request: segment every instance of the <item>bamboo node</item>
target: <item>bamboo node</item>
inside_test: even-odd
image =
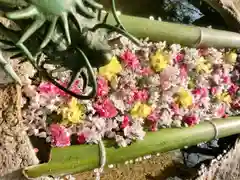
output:
[[[215,134],[214,135],[213,139],[217,139],[219,135],[219,132],[215,122],[210,120],[207,121],[213,126]]]

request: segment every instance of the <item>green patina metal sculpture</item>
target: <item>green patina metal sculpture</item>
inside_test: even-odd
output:
[[[73,96],[80,99],[89,99],[94,97],[96,93],[96,81],[94,77],[94,73],[92,67],[99,67],[108,63],[112,56],[107,37],[109,31],[115,31],[126,36],[138,45],[140,44],[136,38],[127,33],[121,24],[116,14],[115,4],[114,0],[112,0],[113,10],[113,14],[116,19],[117,26],[114,26],[106,24],[107,14],[102,23],[101,20],[101,15],[102,5],[92,0],[28,0],[28,7],[18,8],[18,10],[10,12],[5,12],[5,17],[12,20],[18,24],[21,29],[28,29],[23,33],[15,32],[7,28],[2,23],[0,29],[9,40],[11,41],[1,40],[2,43],[12,47],[2,50],[12,51],[17,49],[21,51],[12,58],[25,56],[24,57],[31,62],[34,67],[39,71],[42,76],[46,78],[59,88]],[[70,90],[73,83],[80,75],[84,80],[83,91],[88,83],[92,87],[92,91],[88,95],[76,94]],[[72,70],[72,76],[68,83],[67,87],[62,86],[58,81],[53,78],[52,73],[58,71],[64,71],[67,70]],[[14,80],[20,84],[21,83],[15,72],[9,66],[6,60],[0,62],[3,67]],[[56,69],[50,72],[44,68],[44,64],[52,64],[56,65]],[[41,61],[37,61],[43,54],[48,57]],[[83,61],[79,61],[79,57],[83,57]],[[87,72],[82,69],[86,68]],[[32,19],[31,22],[27,20]],[[57,22],[61,19],[60,23]],[[20,36],[19,34],[24,34]]]

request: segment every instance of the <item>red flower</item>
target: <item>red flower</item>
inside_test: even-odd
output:
[[[70,144],[70,135],[66,128],[65,127],[58,124],[51,124],[50,127],[51,136],[52,140],[51,142],[53,146],[60,147],[69,146]]]
[[[183,117],[183,121],[186,123],[190,126],[192,126],[198,123],[198,118],[196,116],[192,115],[190,116],[185,116]]]
[[[159,124],[157,122],[153,122],[151,126],[150,125],[150,130],[153,132],[157,131],[158,129],[157,125]]]
[[[86,139],[83,133],[82,133],[78,135],[77,142],[80,144],[84,144],[86,141]]]
[[[223,83],[229,84],[230,82],[231,84],[231,78],[228,76],[224,76],[222,77]]]
[[[232,83],[232,84],[228,90],[228,91],[230,95],[234,95],[238,90],[239,89],[239,85],[238,87],[237,85]]]
[[[105,78],[99,76],[97,79],[97,96],[102,96],[100,97],[107,95],[109,91],[108,82]]]
[[[217,91],[217,87],[212,87],[211,89],[211,93],[212,95],[216,95]]]
[[[138,69],[140,67],[140,63],[137,56],[129,50],[127,50],[122,54],[120,55],[122,56],[120,56],[123,61],[126,65],[127,66],[133,69]]]
[[[107,118],[111,118],[115,117],[118,113],[117,110],[113,104],[110,100],[106,98],[107,99],[99,100],[93,105],[93,106],[98,114],[102,117]]]
[[[178,53],[175,58],[175,63],[178,63],[182,61],[183,60],[185,55],[181,53]]]
[[[129,118],[127,115],[124,115],[124,116],[121,126],[122,129],[127,128],[125,127],[129,126],[130,119]]]
[[[192,91],[193,94],[201,97],[202,98],[209,96],[208,95],[208,89],[206,88],[197,88]]]
[[[232,104],[232,108],[236,110],[240,110],[240,99],[236,99]]]

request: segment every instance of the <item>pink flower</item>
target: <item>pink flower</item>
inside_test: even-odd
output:
[[[69,146],[70,144],[70,135],[66,128],[65,127],[58,124],[51,124],[49,128],[50,128],[51,136],[52,140],[51,142],[53,146],[60,147]]]
[[[75,93],[77,94],[81,93],[81,90],[78,86],[80,81],[79,80],[75,80],[70,90]],[[59,94],[61,96],[66,97],[70,97],[68,96],[70,95],[58,88],[57,89],[57,94]],[[60,83],[63,87],[67,87],[68,81],[64,81],[66,82],[59,82],[59,85]]]
[[[178,115],[180,113],[180,109],[178,104],[174,103],[171,104],[171,109],[174,113],[174,114]]]
[[[191,116],[185,116],[183,117],[183,121],[189,125],[190,126],[192,126],[198,123],[198,121],[199,121],[197,117],[193,115],[189,115]]]
[[[221,118],[225,116],[226,114],[226,109],[225,105],[220,105],[216,110],[215,115],[216,117]]]
[[[232,84],[228,90],[228,91],[230,95],[234,95],[238,90],[239,89],[239,85],[238,87],[237,85],[232,83]]]
[[[108,82],[105,78],[99,76],[97,79],[97,96],[101,96],[100,97],[107,95],[109,91]]]
[[[158,109],[154,109],[151,113],[147,118],[149,120],[153,122],[159,121],[161,116],[160,114],[160,110]]]
[[[97,113],[102,117],[107,118],[111,118],[115,117],[118,113],[117,110],[112,102],[107,98],[106,99],[100,100],[97,101],[93,106]]]
[[[56,94],[57,92],[57,87],[51,83],[49,82],[43,82],[39,85],[38,90],[40,93],[45,93]]]
[[[151,113],[147,118],[150,122],[151,120],[150,131],[154,131],[153,132],[158,130],[157,125],[158,125],[158,121],[159,121],[161,117],[160,110],[158,109],[154,109]]]
[[[227,84],[231,83],[231,78],[228,76],[223,76],[222,79],[223,83]]]
[[[163,70],[160,74],[160,84],[162,89],[165,90],[169,89],[172,85],[173,84],[177,84],[179,80],[178,75],[179,77],[179,71],[177,67],[167,67],[167,68]]]
[[[217,94],[218,90],[218,88],[216,87],[212,87],[210,91],[211,91],[211,93],[213,96]]]
[[[187,78],[187,66],[188,65],[184,64],[180,66],[180,77],[183,81],[184,80]]]
[[[123,61],[126,65],[127,66],[131,68],[132,69],[138,69],[140,67],[140,63],[137,56],[130,51],[131,50],[127,50],[122,54],[120,55],[122,56],[120,56]]]
[[[146,101],[149,97],[148,91],[144,89],[142,90],[135,90],[134,93],[133,97],[134,101]]]
[[[148,76],[153,74],[154,73],[152,69],[149,67],[145,67],[141,69],[137,72],[141,75],[144,76]]]
[[[175,63],[179,63],[183,60],[185,55],[181,53],[178,53],[175,58]]]
[[[53,95],[59,95],[63,97],[65,97],[69,96],[68,94],[60,89],[56,86],[50,82],[43,82],[39,85],[38,90],[41,93]],[[71,92],[72,91],[75,93],[80,93],[81,91],[79,87],[78,88],[79,80],[76,80],[71,88]],[[68,86],[66,81],[64,82],[59,82],[61,81],[57,82],[64,87]]]
[[[121,126],[122,129],[127,128],[125,127],[129,126],[130,119],[129,118],[127,115],[124,115],[123,120]]]
[[[80,134],[79,134],[77,138],[77,142],[80,144],[84,144],[86,141],[86,139],[83,133],[82,133]]]
[[[208,95],[208,89],[206,88],[197,88],[195,89],[191,92],[195,95],[200,97],[201,98],[207,97]]]

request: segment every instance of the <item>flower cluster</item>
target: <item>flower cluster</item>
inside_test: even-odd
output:
[[[143,139],[146,131],[156,131],[164,127],[171,127],[192,126],[197,124],[204,119],[221,118],[238,113],[240,109],[240,91],[239,87],[240,75],[238,57],[234,51],[218,50],[211,48],[199,49],[183,47],[175,44],[168,46],[164,43],[150,43],[143,48],[131,47],[131,45],[122,44],[120,48],[113,50],[115,54],[110,63],[102,67],[97,70],[97,95],[95,99],[82,101],[70,97],[50,83],[45,82],[41,82],[39,86],[31,85],[24,89],[25,94],[30,100],[28,107],[23,110],[25,120],[30,124],[35,124],[35,130],[30,130],[38,134],[42,131],[46,131],[48,137],[51,141],[53,146],[67,146],[71,144],[71,135],[77,135],[77,143],[81,144],[86,143],[95,143],[101,138],[114,138],[119,146],[126,146],[133,141]],[[76,84],[72,90],[80,94],[81,91]]]

